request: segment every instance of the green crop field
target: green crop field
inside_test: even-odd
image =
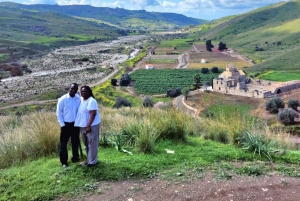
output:
[[[201,77],[201,83],[206,82],[211,82],[211,79],[216,77],[219,75],[212,73],[204,74],[200,73],[200,70],[190,69],[155,69],[151,70],[137,70],[130,74],[131,79],[134,81],[134,89],[138,92],[142,94],[164,94],[169,89],[173,89],[177,87],[183,88],[184,87],[189,87],[195,83],[193,77],[198,73]]]
[[[287,72],[285,71],[269,71],[265,73],[260,75],[259,78],[261,79],[273,81],[278,81],[283,82],[295,80],[300,80],[300,71]]]

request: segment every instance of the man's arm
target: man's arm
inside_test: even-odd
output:
[[[58,101],[57,106],[56,115],[59,123],[61,127],[65,126],[63,115],[64,103],[63,98],[60,98]]]

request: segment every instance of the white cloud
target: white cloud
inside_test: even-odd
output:
[[[165,1],[161,4],[162,7],[167,9],[168,8],[172,8],[176,6],[176,3]]]
[[[132,3],[136,5],[137,4],[140,8],[144,9],[144,8],[152,6],[156,6],[161,5],[155,0],[131,0]]]

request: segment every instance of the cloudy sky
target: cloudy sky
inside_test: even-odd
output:
[[[116,7],[133,10],[139,10],[143,9],[149,11],[162,12],[166,12],[179,13],[191,17],[202,19],[210,20],[215,19],[226,16],[244,13],[257,8],[280,2],[285,0],[11,0],[11,2],[21,3],[26,4],[47,4],[70,5],[76,4],[85,5],[89,5],[97,7],[109,7],[114,8]],[[10,1],[8,0],[0,0],[0,2]]]

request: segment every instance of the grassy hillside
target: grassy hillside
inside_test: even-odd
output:
[[[212,39],[214,45],[217,45],[220,41],[227,44],[227,47],[232,48],[238,52],[252,59],[257,65],[247,70],[259,72],[263,70],[294,70],[299,69],[299,60],[296,55],[299,55],[300,41],[300,20],[299,16],[300,10],[300,0],[292,0],[294,1],[283,2],[255,10],[246,14],[219,19],[218,21],[199,26],[199,27],[204,29],[197,37],[203,39]],[[263,51],[256,51],[254,47],[259,47]]]
[[[45,50],[45,49],[54,48],[59,46],[63,46],[81,44],[88,42],[93,42],[106,40],[115,38],[121,34],[117,29],[104,24],[96,23],[84,20],[77,19],[56,13],[46,12],[40,12],[18,8],[9,8],[0,6],[0,10],[1,14],[0,19],[0,54],[4,55],[0,57],[0,61],[11,60],[23,56]]]
[[[73,5],[69,6],[49,5],[43,5],[39,4],[35,5],[26,5],[10,3],[0,3],[0,5],[12,8],[19,8],[38,11],[41,12],[53,12],[60,13],[65,15],[86,18],[93,18],[104,22],[113,24],[117,25],[122,28],[131,29],[155,30],[160,29],[167,30],[172,29],[191,24],[197,25],[206,22],[206,20],[203,20],[187,17],[181,14],[170,13],[148,12],[144,10],[128,10],[120,8],[96,7],[85,5]]]

